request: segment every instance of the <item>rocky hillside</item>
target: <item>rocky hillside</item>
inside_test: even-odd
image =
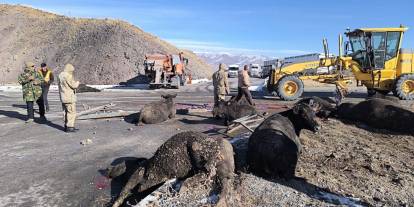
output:
[[[72,63],[77,70],[76,76],[81,82],[89,84],[116,84],[134,78],[143,68],[144,54],[153,53],[177,54],[180,50],[172,45],[126,22],[106,19],[102,20],[77,18],[70,18],[42,11],[28,7],[0,4],[0,62],[0,84],[16,82],[18,74],[22,71],[23,61],[32,61],[39,66],[42,61],[48,63],[56,72],[60,72],[66,63]],[[189,59],[189,69],[195,78],[211,77],[211,67],[205,63],[193,53],[189,51],[184,51],[185,56]]]

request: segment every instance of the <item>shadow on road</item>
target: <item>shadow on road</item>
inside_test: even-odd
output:
[[[15,111],[10,111],[0,110],[0,115],[3,115],[8,117],[11,118],[19,119],[25,121],[27,118],[27,116]]]
[[[131,124],[135,124],[134,125],[138,122],[139,112],[138,113],[134,113],[129,115],[125,117],[124,116],[124,121]]]
[[[24,109],[27,109],[27,106],[23,104],[12,104],[12,107]]]
[[[26,121],[28,116],[15,111],[10,111],[0,110],[0,115],[3,115],[10,118],[19,119],[19,120]],[[64,131],[64,127],[60,125],[55,124],[49,121],[42,121],[37,118],[35,118],[35,122],[39,124],[44,124],[48,126],[56,129],[62,131]]]

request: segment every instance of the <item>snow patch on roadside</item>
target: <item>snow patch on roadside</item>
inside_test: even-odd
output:
[[[192,84],[207,83],[212,81],[208,79],[207,79],[194,79],[196,80],[192,80],[191,82]]]
[[[126,85],[88,85],[87,83],[87,86],[101,90],[106,90],[119,89],[132,89],[143,90],[148,89],[148,84],[133,84],[125,86]],[[3,85],[5,86],[0,86],[0,91],[7,92],[21,92],[22,90],[22,86],[20,85]],[[197,80],[192,80],[192,84],[191,85],[203,83],[211,82],[211,80],[205,79],[195,79]],[[58,86],[56,85],[51,85],[50,87],[50,91],[58,91]]]
[[[352,198],[338,195],[335,194],[322,191],[320,191],[315,197],[319,198],[330,203],[334,203],[339,205],[343,205],[353,207],[362,207],[365,206],[360,203],[360,199],[356,198]]]
[[[249,91],[261,92],[265,90],[266,90],[268,79],[267,77],[265,80],[264,78],[264,82],[260,85],[252,86],[249,87]]]

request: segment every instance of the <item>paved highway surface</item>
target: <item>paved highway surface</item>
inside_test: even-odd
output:
[[[112,183],[101,175],[99,170],[104,169],[112,163],[128,157],[149,157],[163,142],[174,134],[184,130],[196,130],[211,134],[222,128],[221,122],[211,118],[210,113],[199,115],[178,115],[176,119],[160,124],[138,127],[122,119],[94,120],[78,121],[76,126],[80,128],[79,133],[67,134],[62,131],[61,106],[57,91],[51,91],[49,98],[51,109],[47,116],[50,121],[46,124],[36,123],[24,124],[26,111],[25,104],[22,100],[21,93],[0,91],[0,157],[1,169],[0,184],[0,204],[7,206],[103,206],[120,190],[116,183]],[[160,99],[160,93],[178,93],[176,103],[187,104],[205,104],[213,102],[212,86],[210,82],[185,87],[178,90],[119,90],[96,93],[86,93],[78,94],[78,111],[83,110],[83,105],[94,107],[109,103],[116,103],[115,109],[121,109],[127,111],[138,111],[142,105]],[[258,107],[263,110],[289,103],[281,101],[274,97],[266,96],[261,93],[253,93]],[[334,87],[307,87],[305,95],[331,96]],[[348,100],[357,101],[365,97],[364,89],[358,87]],[[86,139],[91,139],[92,143],[83,146],[79,143]],[[236,93],[236,80],[232,79],[232,93]],[[264,81],[257,79],[253,79],[254,84],[259,85]]]

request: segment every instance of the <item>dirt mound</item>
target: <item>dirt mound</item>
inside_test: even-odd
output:
[[[406,135],[398,135],[382,129],[377,129],[371,128],[361,123],[344,123],[335,119],[330,119],[322,123],[322,129],[316,134],[305,130],[300,139],[304,147],[301,155],[296,174],[299,177],[306,178],[308,182],[330,191],[353,197],[359,198],[373,206],[408,206],[414,202],[414,147],[414,140],[412,136]]]
[[[41,11],[28,7],[0,4],[0,45],[1,73],[0,83],[15,83],[18,75],[22,70],[23,62],[29,60],[35,62],[38,66],[42,61],[46,63],[58,72],[62,71],[63,67],[66,63],[72,63],[76,69],[76,78],[86,84],[116,84],[135,78],[143,69],[144,54],[153,53],[160,53],[177,54],[180,50],[172,45],[130,24],[123,21],[106,19],[102,20],[93,19],[71,18]],[[212,69],[192,52],[183,50],[185,56],[189,59],[189,68],[194,78],[203,78],[210,77]]]

